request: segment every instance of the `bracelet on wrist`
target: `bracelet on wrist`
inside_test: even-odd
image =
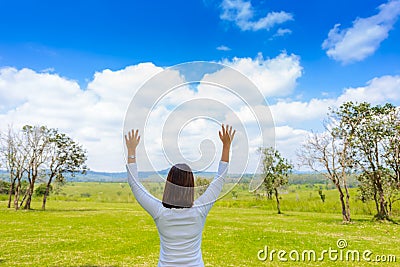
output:
[[[128,158],[131,159],[136,159],[136,155],[128,155]]]

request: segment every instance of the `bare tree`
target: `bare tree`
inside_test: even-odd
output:
[[[347,176],[352,165],[352,161],[348,156],[348,146],[346,142],[342,142],[335,134],[332,128],[326,127],[327,131],[321,134],[312,133],[297,153],[299,159],[302,164],[321,174],[331,181],[332,181],[339,193],[339,197],[341,205],[343,222],[347,223],[351,222],[350,207],[349,198],[350,200],[350,195],[347,184]]]
[[[6,134],[2,133],[0,135],[0,152],[3,163],[6,167],[9,174],[10,180],[10,186],[8,194],[8,202],[7,207],[10,209],[13,195],[14,193],[14,206],[16,210],[19,209],[19,198],[21,190],[21,181],[24,173],[26,169],[27,159],[27,155],[25,149],[25,145],[22,138],[19,132],[15,133],[10,125]]]
[[[8,193],[8,203],[7,207],[10,208],[11,206],[11,201],[15,186],[16,178],[15,171],[16,173],[16,162],[15,158],[16,154],[16,146],[14,140],[14,134],[11,127],[9,127],[7,134],[1,133],[0,138],[0,149],[2,165],[4,165],[9,173],[10,185]]]
[[[29,158],[27,169],[27,177],[29,185],[23,198],[20,205],[21,207],[25,201],[24,209],[30,209],[32,197],[34,190],[35,183],[41,172],[45,172],[45,163],[48,158],[49,135],[50,131],[47,127],[43,126],[32,126],[26,125],[21,129],[26,139],[27,145],[28,158]]]

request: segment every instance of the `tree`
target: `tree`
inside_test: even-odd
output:
[[[9,174],[10,180],[8,194],[9,195],[7,207],[10,208],[11,206],[12,196],[14,193],[14,207],[17,211],[19,208],[19,199],[21,190],[22,182],[22,177],[26,170],[27,160],[26,144],[23,141],[23,139],[20,133],[15,133],[10,125],[6,134],[0,134],[0,152],[1,158],[5,165]]]
[[[22,127],[22,132],[25,138],[26,146],[26,150],[29,158],[27,168],[27,177],[29,185],[21,202],[20,206],[22,206],[25,200],[24,209],[31,209],[31,204],[32,196],[34,192],[35,183],[38,177],[45,172],[45,163],[47,159],[48,155],[49,135],[52,130],[50,130],[44,126],[34,126],[26,125]]]
[[[35,196],[39,196],[40,197],[44,196],[45,193],[47,189],[47,185],[43,183],[41,184],[35,188]],[[50,187],[50,192],[52,191],[52,187]]]
[[[386,179],[387,185],[386,183],[387,192],[388,210],[389,216],[391,215],[393,203],[400,200],[400,109],[396,107],[395,111],[390,112],[390,120],[391,124],[385,126],[389,128],[388,132],[390,133],[382,142],[384,153],[383,157],[386,165],[390,171],[386,174],[390,176],[390,179]]]
[[[197,193],[199,196],[203,194],[205,192],[209,185],[211,181],[209,179],[200,177],[196,177],[195,184],[196,185]]]
[[[272,195],[275,195],[277,206],[278,214],[281,214],[280,204],[279,197],[279,193],[278,189],[288,183],[288,176],[293,168],[293,166],[289,163],[287,159],[283,158],[279,152],[279,151],[271,147],[266,148],[260,148],[259,150],[263,156],[263,168],[262,173],[263,181],[262,185],[266,191],[268,197],[272,199]]]
[[[48,169],[48,179],[46,184],[46,188],[43,194],[42,210],[46,210],[45,209],[47,198],[51,190],[51,185],[54,179],[59,183],[64,183],[65,179],[64,174],[69,173],[73,175],[77,172],[82,172],[80,173],[85,174],[87,170],[85,163],[87,159],[86,151],[78,144],[72,139],[63,133],[59,133],[57,130],[53,129],[49,132],[48,153],[48,163],[47,161]]]
[[[347,184],[347,174],[349,173],[352,166],[352,160],[349,155],[348,142],[342,142],[333,128],[326,125],[326,132],[321,134],[312,133],[302,145],[301,149],[298,153],[298,156],[302,164],[323,175],[333,183],[338,191],[341,205],[343,222],[346,223],[351,222],[350,209],[350,205],[349,201],[350,197]]]
[[[9,184],[8,195],[9,195],[8,199],[8,203],[7,207],[10,208],[11,206],[12,195],[15,189],[16,177],[15,173],[17,166],[16,156],[17,150],[15,143],[15,137],[13,132],[11,128],[9,127],[7,134],[1,134],[0,139],[1,144],[0,149],[1,147],[0,154],[1,152],[2,165],[4,165],[9,173],[10,180]]]
[[[331,113],[341,123],[336,129],[342,139],[347,141],[352,149],[353,154],[354,166],[360,174],[358,178],[361,184],[360,187],[361,197],[366,200],[372,198],[375,202],[377,213],[374,218],[381,219],[390,219],[388,205],[388,199],[395,195],[399,188],[399,179],[398,138],[399,118],[398,111],[396,107],[388,103],[384,105],[371,106],[371,104],[365,102],[358,104],[351,102],[346,102]]]
[[[5,181],[0,180],[0,194],[8,194],[10,186],[10,183]]]

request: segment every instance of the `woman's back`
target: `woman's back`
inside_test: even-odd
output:
[[[184,266],[203,266],[201,247],[202,229],[203,230],[206,217],[202,215],[199,208],[194,207],[190,208],[178,209],[173,208],[171,209],[163,207],[158,218],[155,219],[160,238],[160,251],[159,266],[175,266],[179,265]]]
[[[161,201],[153,197],[143,186],[137,179],[138,175],[136,163],[132,163],[127,166],[129,184],[137,200],[144,209],[151,215],[155,222],[160,236],[160,256],[158,266],[204,266],[201,249],[202,233],[206,217],[221,191],[223,186],[228,167],[228,162],[220,161],[217,174],[204,193],[199,198],[194,201],[193,207],[189,208],[166,208]]]

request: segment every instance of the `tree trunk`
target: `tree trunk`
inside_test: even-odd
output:
[[[346,166],[348,166],[348,161],[349,161],[347,157],[348,154],[347,149],[349,145],[347,138],[344,143],[343,153],[341,157],[341,170],[342,176],[343,186],[345,190],[346,196],[346,214],[347,222],[351,222],[350,207],[350,193],[348,189],[347,182],[347,177]]]
[[[30,185],[27,192],[26,197],[26,202],[24,206],[24,209],[31,209],[31,204],[32,194],[32,190],[33,190],[31,185]]]
[[[28,192],[29,189],[28,188],[25,192],[25,193],[19,205],[19,207],[22,207],[27,196]]]
[[[15,188],[15,180],[14,178],[10,184],[9,192],[8,197],[8,203],[7,208],[10,208],[11,206],[12,196],[14,190],[15,190],[14,186]]]
[[[32,171],[32,176],[27,193],[27,197],[26,202],[24,208],[25,209],[31,209],[31,204],[32,196],[34,191],[34,187],[37,175],[37,171]]]
[[[374,200],[377,214],[379,214],[379,204],[377,196],[377,193],[375,189],[374,191]]]
[[[279,197],[278,192],[278,191],[275,187],[274,192],[275,190],[275,195],[277,203],[277,206],[278,214],[281,214],[280,205]]]
[[[51,184],[53,176],[51,176],[50,175],[49,180],[46,186],[46,190],[43,197],[42,208],[42,210],[45,210],[46,203],[47,199],[47,197],[49,194]]]
[[[339,191],[340,199],[342,210],[343,222],[346,223],[350,222],[350,217],[349,219],[348,214],[346,209],[346,205],[344,199],[344,194],[342,189],[339,183],[340,182],[335,182],[335,185],[338,191]]]
[[[15,186],[14,199],[14,206],[15,210],[18,210],[19,208],[19,195],[21,188],[21,183],[19,178],[18,181],[16,188]]]
[[[383,189],[381,183],[377,183],[377,187],[379,195],[379,209],[378,213],[375,217],[380,220],[382,220],[389,219],[389,215],[387,209],[387,205],[384,194]]]
[[[379,201],[380,207],[379,205],[380,211],[378,214],[378,219],[384,220],[385,219],[389,219],[389,215],[388,215],[386,203],[385,198],[383,192],[379,192]]]
[[[346,183],[344,186],[346,194],[346,216],[348,220],[348,222],[351,222],[350,207],[350,194]]]
[[[27,193],[26,198],[27,196],[26,201],[25,205],[24,208],[25,209],[31,209],[31,203],[32,197],[34,190],[34,179],[32,179],[32,183],[30,183]]]

